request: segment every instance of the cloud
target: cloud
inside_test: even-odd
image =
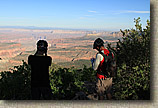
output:
[[[105,14],[96,14],[99,15],[107,15]]]
[[[127,11],[127,13],[150,13],[150,11]]]
[[[90,16],[94,16],[92,15],[83,15],[88,17]]]
[[[88,12],[94,13],[98,13],[95,11],[89,10]]]
[[[120,11],[114,14],[116,14],[129,13],[136,13],[143,14],[150,13],[150,11],[133,11],[129,10],[131,11],[128,10],[126,11]]]

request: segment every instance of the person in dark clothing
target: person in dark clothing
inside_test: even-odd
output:
[[[51,66],[52,58],[49,56],[47,56],[47,51],[48,43],[44,40],[39,40],[37,43],[37,50],[35,54],[34,55],[30,55],[28,58],[28,63],[31,67],[31,91],[32,99],[36,100],[41,99],[41,96],[42,98],[47,100],[51,99],[52,95],[51,90],[49,76],[49,66]],[[45,57],[44,55],[45,53]]]

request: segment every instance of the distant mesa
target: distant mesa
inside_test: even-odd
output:
[[[103,32],[95,33],[97,32],[92,32],[88,34],[85,35],[91,37],[96,36],[109,36],[118,37],[122,36],[122,34],[119,30],[119,32]]]
[[[94,33],[90,34],[85,35],[87,36],[98,36],[100,34]]]

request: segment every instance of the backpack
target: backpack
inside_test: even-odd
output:
[[[116,71],[117,67],[116,69],[116,62],[113,52],[112,54],[112,50],[111,52],[108,48],[109,52],[108,56],[106,55],[102,52],[99,53],[104,57],[103,67],[104,65],[105,67],[105,71],[102,73],[108,77],[116,77],[116,73],[117,75]],[[112,55],[113,55],[113,56],[112,57]]]

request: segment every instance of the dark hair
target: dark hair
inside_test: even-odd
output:
[[[46,57],[47,55],[47,49],[48,45],[47,41],[43,40],[39,40],[37,43],[37,51],[44,51],[45,55]],[[35,56],[37,53],[36,51]]]
[[[44,43],[44,47],[48,47],[48,45],[47,41],[43,40],[40,40],[37,42],[37,46],[41,45],[41,43]]]
[[[104,46],[104,42],[101,38],[97,38],[94,42],[93,47],[93,49],[96,49],[98,47]]]

